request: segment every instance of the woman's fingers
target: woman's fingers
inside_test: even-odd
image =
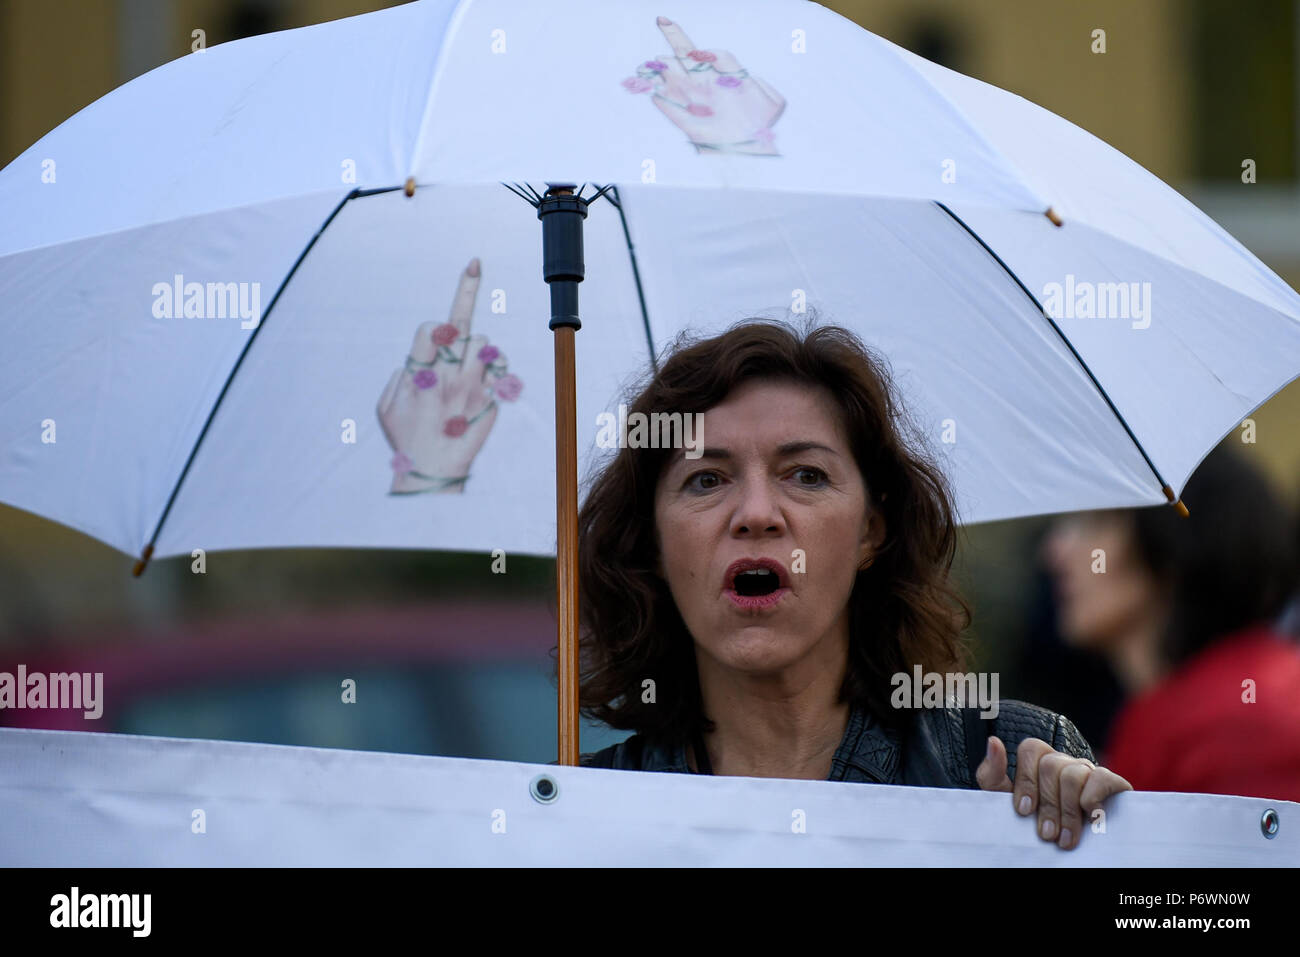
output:
[[[415,332],[409,354],[411,358],[422,363],[428,363],[432,362],[437,353],[437,347],[432,336],[434,330],[441,323],[429,322],[420,323]]]
[[[448,323],[457,328],[459,341],[450,343],[450,347],[462,357],[469,351],[467,347],[474,344],[468,340],[473,311],[481,276],[481,268],[479,258],[473,258],[462,273],[453,299]],[[421,364],[428,365],[434,362],[440,348],[433,334],[445,323],[433,322],[420,323],[416,330],[410,351],[410,358]],[[433,394],[428,382],[418,383],[426,388],[418,388],[414,381],[414,376],[422,374],[427,379],[441,381],[446,377],[455,374],[458,366],[440,363],[429,371],[417,369],[407,377],[408,387],[406,391],[412,395]],[[401,386],[389,384],[395,395]]]
[[[392,408],[404,371],[398,368],[390,379],[381,396],[377,406],[377,416],[382,430],[389,444],[395,451],[399,451],[401,442],[403,437],[394,432],[392,417]]]
[[[766,95],[773,105],[772,114],[767,121],[769,127],[776,123],[782,114],[787,103],[781,94],[759,78],[750,76],[750,79],[754,81]]]
[[[731,75],[743,72],[739,63],[731,52],[724,50],[710,51],[716,58],[713,64],[714,70],[723,75]],[[715,83],[717,78],[711,78]]]
[[[1013,790],[1013,802],[1018,813],[1027,816],[1037,811],[1038,834],[1042,839],[1055,842],[1063,849],[1071,849],[1077,846],[1085,826],[1090,822],[1092,814],[1110,794],[1133,789],[1129,782],[1105,768],[1098,767],[1086,759],[1072,757],[1057,751],[1039,738],[1026,738],[1018,745],[1016,776]],[[998,790],[984,782],[992,782],[996,763],[986,760],[978,770],[979,786],[991,790]],[[1001,752],[1005,769],[1005,749]]]
[[[675,57],[685,58],[692,50],[696,49],[693,43],[679,25],[665,17],[661,16],[657,18],[657,22]]]
[[[404,370],[399,368],[392,376],[381,394],[377,406],[377,412],[382,416],[391,403],[396,393],[397,388]]]
[[[672,54],[665,55],[661,54],[656,57],[657,61],[664,64],[666,68],[659,76],[660,84],[657,88],[657,92],[676,97],[684,96],[691,82],[691,76],[684,67],[682,61]]]
[[[757,85],[772,102],[777,108],[777,115],[778,117],[786,104],[785,100],[778,91],[771,87],[759,77],[751,75],[748,79]],[[775,116],[771,122],[775,122]]]
[[[1054,752],[1051,746],[1038,738],[1027,738],[1021,741],[1017,749],[1017,763],[1013,802],[1017,813],[1026,816],[1033,813],[1039,805],[1040,793],[1038,766],[1040,760],[1045,754]]]
[[[1057,839],[1059,846],[1064,849],[1071,849],[1078,843],[1085,823],[1082,815],[1081,798],[1084,786],[1093,772],[1086,763],[1076,761],[1068,764],[1060,773],[1059,797],[1060,801],[1060,833]]]
[[[472,315],[481,276],[481,264],[477,257],[471,260],[462,274],[452,304],[449,322],[457,328],[462,339],[470,334]]]
[[[471,337],[468,341],[462,344],[463,354],[463,362],[460,368],[459,373],[470,387],[481,382],[486,364],[481,356],[484,349],[488,347],[489,343],[487,337],[479,335]]]
[[[695,68],[701,64],[689,55],[698,49],[684,32],[680,26],[661,16],[658,21],[661,30],[671,47],[672,55],[666,62],[668,68],[666,76],[673,94],[679,97],[686,97],[690,87],[712,82],[713,76],[712,71],[703,71],[696,73]]]
[[[1038,833],[1044,840],[1057,841],[1061,832],[1060,776],[1065,764],[1070,759],[1053,750],[1049,753],[1040,755],[1036,772],[1036,783],[1038,791]]]
[[[1012,791],[1013,783],[1007,775],[1008,757],[1004,743],[997,736],[989,736],[988,741],[989,752],[976,770],[976,781],[981,789],[992,791]]]
[[[1104,767],[1096,767],[1089,775],[1080,797],[1080,807],[1091,818],[1092,812],[1101,807],[1106,798],[1112,794],[1134,790],[1130,782],[1114,772]]]

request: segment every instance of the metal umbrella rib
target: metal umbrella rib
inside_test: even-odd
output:
[[[355,188],[341,200],[308,242],[278,287],[265,313],[243,347],[206,419],[179,475],[149,539],[133,567],[132,575],[137,578],[142,574],[152,554],[160,532],[202,442],[234,378],[262,327],[269,318],[282,294],[307,255],[347,203],[356,198],[395,191],[403,187],[386,187],[364,190]]]
[[[1160,484],[1162,492],[1182,517],[1189,517],[1189,511],[1165,480],[1121,413],[1085,361],[1049,314],[1012,269],[966,222],[942,202],[934,201],[935,205],[944,211],[974,239],[1017,285],[1043,317],[1049,323],[1080,366],[1127,434]],[[1053,218],[1053,224],[1060,226],[1059,222]]]

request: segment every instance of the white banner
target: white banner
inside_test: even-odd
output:
[[[614,771],[494,761],[96,733],[0,729],[0,865],[87,867],[138,866],[984,866],[1297,866],[1300,862],[1300,804],[1231,796],[1128,792],[1108,799],[1105,817],[1086,832],[1078,848],[1066,852],[1036,837],[1034,819],[1017,816],[1006,793],[859,784]],[[531,796],[531,785],[539,776],[549,776],[559,789],[548,803]],[[1266,838],[1261,822],[1271,809],[1279,826]]]

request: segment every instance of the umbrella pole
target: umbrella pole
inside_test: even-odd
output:
[[[578,623],[576,401],[575,333],[582,326],[578,314],[578,284],[584,279],[583,224],[587,214],[587,201],[575,195],[573,184],[548,184],[548,190],[536,209],[543,226],[544,278],[550,287],[552,316],[549,325],[554,335],[556,441],[558,660],[558,757],[560,765],[577,766],[579,762],[578,685]]]
[[[555,329],[554,346],[555,366],[557,533],[558,662],[559,682],[558,715],[559,764],[577,766],[579,759],[577,627],[578,600],[577,539],[576,391],[575,382],[575,330],[569,326]]]

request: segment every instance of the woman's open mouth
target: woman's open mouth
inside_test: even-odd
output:
[[[782,576],[777,568],[767,567],[753,567],[759,563],[743,563],[751,566],[737,571],[733,574],[730,587],[725,589],[726,595],[735,606],[742,609],[755,609],[768,608],[777,605],[790,589],[782,585]]]
[[[726,593],[731,602],[737,607],[743,609],[760,609],[772,607],[779,603],[790,590],[789,588],[777,588],[774,592],[762,595],[743,595],[732,589],[728,589]]]

